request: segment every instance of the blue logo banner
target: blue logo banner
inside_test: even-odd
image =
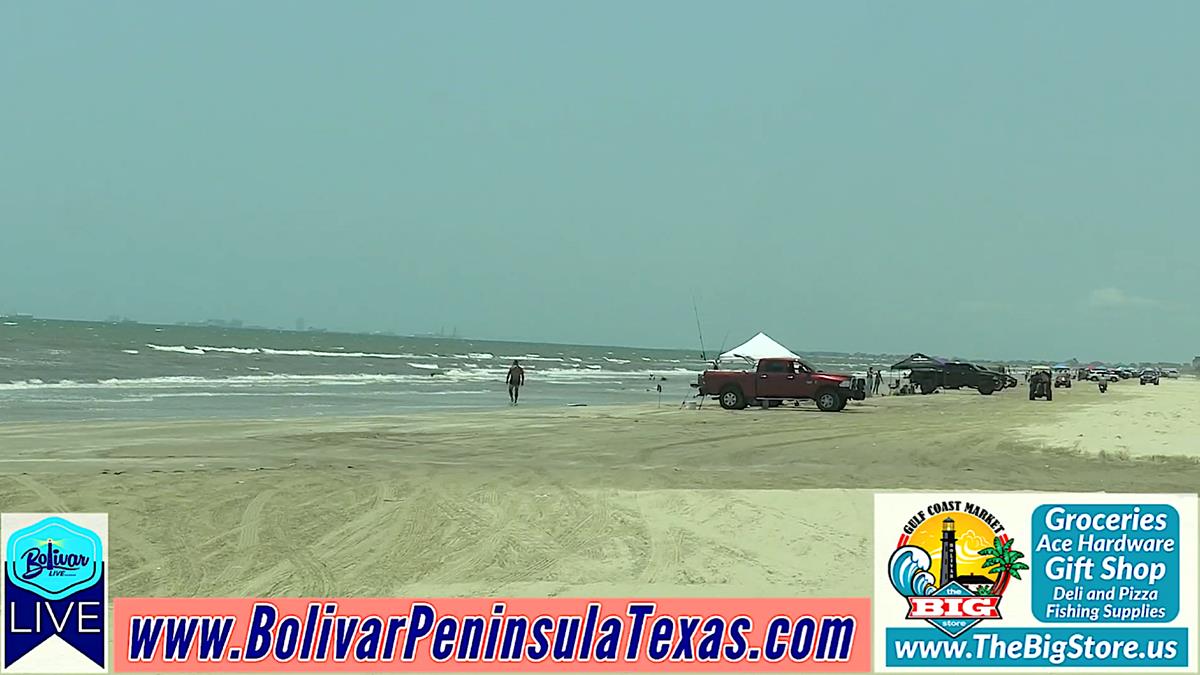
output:
[[[7,547],[8,577],[15,585],[49,600],[57,600],[97,584],[101,580],[103,559],[102,543],[96,534],[59,517],[50,517],[28,527],[17,530],[9,537]]]
[[[56,635],[102,668],[105,660],[105,605],[103,576],[101,572],[101,582],[79,591],[68,598],[57,600],[48,600],[14,583],[7,577],[5,581],[6,608],[4,665],[7,669],[52,635]]]
[[[61,672],[76,667],[88,672],[87,660],[102,670],[107,665],[107,596],[105,546],[106,516],[102,514],[4,514],[3,568],[4,612],[2,668],[15,672],[44,672],[48,668]],[[56,659],[65,658],[60,649],[43,653],[38,649],[53,638],[58,638],[81,656],[59,664]]]

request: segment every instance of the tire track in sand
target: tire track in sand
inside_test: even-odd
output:
[[[353,555],[374,537],[388,538],[398,526],[388,517],[395,509],[393,505],[385,501],[392,493],[385,482],[375,483],[372,495],[350,507],[353,511],[360,511],[360,515],[339,526],[332,527],[325,536],[311,542],[291,541],[282,550],[282,559],[248,581],[245,587],[251,593],[279,590],[294,592],[298,586],[308,595],[329,596],[335,584],[330,570],[330,563],[342,559],[354,560],[356,566],[368,564],[382,554],[377,546],[372,554],[359,559]],[[282,515],[287,510],[281,510],[271,519],[273,531],[288,532],[287,523],[281,522]],[[350,567],[338,566],[344,582],[353,580],[349,578]],[[299,575],[299,583],[295,583],[293,575]]]
[[[649,546],[649,559],[638,580],[646,583],[653,583],[660,580],[672,570],[680,566],[683,556],[683,532],[675,527],[659,531],[649,528],[646,532]],[[659,506],[659,508],[682,509],[683,503],[673,496],[670,502]],[[643,522],[648,525],[651,521],[645,514],[646,505],[635,494],[635,499],[642,514]]]
[[[246,561],[255,559],[251,552],[259,545],[263,513],[267,504],[279,491],[274,489],[268,489],[257,492],[243,509],[238,525],[233,529],[238,535],[235,545],[234,561]],[[225,568],[214,581],[214,585],[220,586],[246,570],[245,565],[235,563]],[[205,558],[206,559],[217,553],[219,548],[211,545],[211,541],[205,547],[211,551]]]
[[[30,477],[25,475],[16,475],[11,477],[14,481],[32,493],[39,500],[38,503],[49,511],[61,513],[71,511],[62,499],[45,485]]]
[[[239,534],[236,546],[239,551],[244,551],[259,545],[259,528],[261,519],[265,506],[278,490],[264,490],[256,494],[246,506],[239,521]]]

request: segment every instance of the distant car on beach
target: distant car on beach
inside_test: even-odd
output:
[[[1160,375],[1159,371],[1152,369],[1145,369],[1141,374],[1139,380],[1140,385],[1152,384],[1156,386],[1160,384]]]
[[[1096,381],[1105,380],[1111,382],[1116,382],[1121,379],[1118,373],[1105,369],[1100,368],[1089,370],[1088,379],[1092,381]]]
[[[984,395],[990,395],[1009,386],[1009,376],[968,363],[960,362],[947,362],[940,364],[925,365],[912,369],[909,379],[922,394],[931,394],[939,388],[952,389],[968,388],[973,389]],[[1015,386],[1015,377],[1012,382]]]
[[[756,404],[765,408],[774,407],[785,401],[813,400],[820,410],[828,412],[842,411],[849,400],[863,400],[865,396],[864,380],[847,375],[819,372],[801,360],[788,358],[767,358],[758,360],[755,371],[706,370],[698,376],[696,386],[699,396],[716,396],[723,409],[740,410]]]

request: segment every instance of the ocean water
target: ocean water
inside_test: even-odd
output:
[[[504,375],[514,358],[526,369],[526,382],[520,402],[527,407],[634,403],[676,406],[693,395],[689,385],[706,366],[696,351],[502,342],[436,337],[419,337],[47,320],[21,317],[0,319],[0,421],[237,418],[280,418],[385,414],[426,409],[478,409],[508,406]],[[855,372],[886,361],[827,353],[811,355],[811,365],[830,371]]]

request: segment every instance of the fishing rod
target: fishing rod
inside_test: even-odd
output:
[[[724,347],[727,343],[729,332],[727,331],[722,341],[720,349],[718,353],[718,360],[720,355],[725,353]],[[716,363],[714,360],[714,366]]]
[[[692,297],[694,313],[696,321],[699,338],[701,349],[701,356],[703,361],[707,361],[706,352],[704,345],[700,319],[698,311],[698,308],[694,294]]]

